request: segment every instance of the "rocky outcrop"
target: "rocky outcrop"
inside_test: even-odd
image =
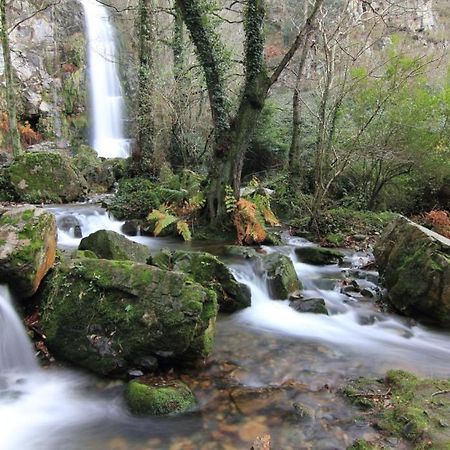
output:
[[[175,270],[183,272],[187,274],[196,282],[201,284],[210,289],[213,289],[216,293],[221,312],[225,312],[229,313],[250,306],[251,302],[251,294],[249,288],[245,285],[237,282],[230,270],[217,257],[205,252],[196,252],[174,251],[165,249],[152,257],[152,264],[167,270]]]
[[[130,260],[135,262],[146,263],[150,256],[150,250],[145,246],[131,241],[122,235],[113,231],[107,230],[100,230],[82,239],[79,246],[79,250],[91,251],[99,258],[113,260]]]
[[[301,289],[301,285],[298,279],[293,263],[289,257],[280,253],[273,253],[266,256],[263,260],[263,267],[266,273],[266,277],[269,293],[273,299],[287,299],[290,294]]]
[[[301,262],[316,265],[320,265],[333,264],[338,263],[342,261],[345,255],[341,252],[337,250],[333,249],[319,247],[313,246],[305,246],[301,247],[296,247],[295,252],[300,261]]]
[[[87,184],[84,178],[72,164],[69,158],[65,157],[58,153],[36,152],[28,152],[16,158],[8,170],[9,179],[20,200],[29,203],[63,203],[75,201],[83,199],[87,191]]]
[[[126,392],[126,400],[131,412],[137,415],[164,415],[184,412],[192,408],[196,402],[195,398],[188,386],[180,381],[168,381],[160,379],[154,382],[146,383],[139,381],[133,381],[128,384]]]
[[[426,318],[447,326],[450,326],[450,240],[403,217],[399,217],[384,232],[374,250],[377,264],[384,284],[388,291],[388,299],[395,308],[406,314],[421,318]]]
[[[54,263],[56,254],[56,224],[54,216],[42,209],[38,209],[31,206],[25,206],[0,210],[0,282],[9,284],[19,297],[30,297],[36,292],[43,278]]]
[[[216,297],[213,291],[204,288],[182,273],[165,271],[158,268],[129,261],[115,261],[85,258],[69,260],[60,264],[45,281],[45,286],[41,293],[41,323],[48,347],[59,358],[104,376],[111,375],[121,376],[133,369],[148,371],[145,361],[154,358],[165,363],[190,363],[207,356],[213,344],[217,306]]]
[[[322,298],[310,298],[306,299],[297,299],[290,302],[289,306],[298,312],[319,314],[323,314],[328,315],[328,309],[327,311],[325,300]]]

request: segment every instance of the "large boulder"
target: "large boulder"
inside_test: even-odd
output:
[[[191,281],[187,275],[179,272],[171,272],[147,265],[128,261],[115,261],[88,258],[63,261],[46,280],[41,295],[41,324],[50,350],[60,358],[104,376],[109,375],[121,376],[133,369],[147,370],[143,361],[154,358],[165,363],[191,363],[207,356],[212,347],[217,309],[217,303],[215,293]]]
[[[137,415],[164,415],[184,412],[192,408],[196,402],[194,395],[187,385],[178,380],[168,381],[160,379],[155,382],[145,383],[141,381],[133,381],[128,384],[126,392],[126,400],[131,412]]]
[[[265,271],[269,294],[274,299],[287,299],[290,294],[301,289],[301,285],[296,273],[294,265],[289,257],[280,253],[271,253],[263,258],[263,267]]]
[[[342,252],[334,249],[312,246],[305,246],[301,247],[296,247],[295,252],[300,261],[301,262],[316,265],[320,265],[333,264],[341,262],[345,256]]]
[[[388,291],[388,299],[400,312],[420,318],[430,319],[441,324],[450,325],[450,240],[403,217],[400,217],[389,225],[379,240],[374,251],[376,260],[384,285]]]
[[[227,266],[216,257],[208,253],[204,252],[171,251],[164,248],[161,252],[152,257],[152,264],[167,270],[175,270],[183,272],[189,275],[194,281],[214,290],[216,292],[221,312],[231,313],[251,305],[251,293],[249,288],[244,284],[237,282],[235,278]]]
[[[73,164],[84,177],[88,184],[90,192],[103,193],[110,191],[118,178],[121,178],[128,164],[127,160],[121,158],[113,159],[107,159],[98,157],[97,152],[88,146],[84,145],[80,145],[75,151],[75,155],[73,159]]]
[[[150,255],[150,250],[144,245],[131,241],[124,236],[111,230],[99,230],[82,239],[79,246],[79,250],[88,250],[92,252],[98,257],[102,259],[119,260],[129,260],[142,263],[146,263]]]
[[[0,210],[0,282],[9,284],[18,296],[26,298],[32,296],[37,290],[43,278],[54,263],[56,254],[56,222],[54,216],[45,210],[29,206],[22,206],[13,208]]]
[[[83,199],[87,191],[87,186],[86,181],[76,168],[72,165],[70,159],[58,153],[44,152],[28,152],[16,158],[8,171],[10,181],[16,192],[19,199],[24,202],[33,203],[66,203]]]

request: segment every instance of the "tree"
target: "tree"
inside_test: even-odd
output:
[[[139,0],[138,9],[139,64],[139,83],[138,106],[138,126],[137,153],[135,156],[138,172],[144,174],[154,174],[155,170],[154,163],[155,139],[154,99],[155,87],[154,76],[155,78],[154,65],[154,47],[156,38],[155,34],[154,0]]]
[[[226,216],[225,199],[225,188],[230,185],[237,197],[239,193],[243,160],[258,119],[271,88],[278,80],[281,74],[296,52],[302,45],[313,27],[317,13],[324,0],[315,0],[308,17],[290,47],[277,66],[270,75],[264,57],[264,27],[266,11],[264,0],[247,0],[242,11],[245,36],[244,51],[244,82],[235,112],[233,112],[227,92],[226,71],[227,63],[222,40],[208,20],[208,3],[201,0],[176,0],[197,52],[198,58],[203,70],[208,93],[214,131],[213,159],[209,175],[210,181],[208,197],[208,209],[211,223],[217,225],[223,222]]]
[[[6,99],[8,119],[8,138],[14,157],[18,156],[22,153],[22,149],[20,139],[17,123],[16,94],[11,57],[11,52],[9,38],[9,32],[7,23],[6,8],[6,0],[0,0],[0,36],[3,54],[4,67],[5,83]]]

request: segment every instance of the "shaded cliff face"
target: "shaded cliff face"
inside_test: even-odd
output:
[[[81,8],[75,0],[62,0],[60,4],[45,8],[46,2],[25,0],[11,5],[8,11],[8,20],[11,31],[10,35],[11,55],[16,77],[16,87],[18,95],[18,106],[19,122],[23,124],[28,121],[34,129],[39,130],[45,138],[70,139],[84,135],[85,119],[85,44]],[[3,62],[0,66],[1,80],[3,81]]]

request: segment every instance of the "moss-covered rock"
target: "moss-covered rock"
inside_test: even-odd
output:
[[[298,312],[310,313],[319,314],[329,315],[324,298],[309,298],[307,299],[297,299],[290,302],[289,306]]]
[[[342,252],[334,249],[318,247],[314,246],[305,246],[301,247],[296,247],[295,252],[300,261],[306,263],[316,265],[320,265],[333,264],[341,262],[345,256]]]
[[[387,299],[396,309],[405,314],[419,318],[431,320],[446,326],[450,326],[450,240],[403,217],[398,217],[386,230],[379,240],[374,251],[377,263],[384,285],[388,291]]]
[[[251,294],[249,288],[245,285],[237,282],[233,275],[225,264],[216,257],[206,252],[196,252],[172,251],[165,249],[152,257],[152,264],[158,267],[168,270],[175,270],[183,272],[187,274],[196,282],[201,284],[210,289],[213,289],[216,293],[221,312],[233,312],[251,305]]]
[[[36,292],[43,278],[54,263],[56,254],[56,222],[54,216],[47,211],[30,206],[24,206],[0,210],[0,282],[9,284],[19,297],[29,297]]]
[[[72,164],[69,158],[65,157],[58,153],[42,152],[30,152],[22,155],[15,159],[14,163],[8,169],[9,178],[16,192],[19,199],[24,202],[33,203],[63,203],[70,202],[82,199],[85,195],[87,191],[87,187],[86,180]]]
[[[263,267],[266,273],[266,278],[268,286],[268,291],[272,298],[277,299],[287,299],[290,294],[301,289],[301,284],[297,276],[293,263],[289,257],[280,253],[272,253],[263,258]]]
[[[79,250],[88,250],[92,252],[99,258],[114,260],[129,260],[142,263],[146,263],[150,255],[150,250],[145,246],[131,241],[122,235],[110,230],[100,230],[82,239],[79,246]]]
[[[217,308],[215,293],[192,282],[188,276],[179,272],[170,272],[154,267],[129,261],[115,261],[87,258],[63,261],[46,279],[41,295],[41,325],[46,336],[49,349],[58,357],[102,375],[121,375],[134,368],[145,369],[140,362],[149,357],[155,357],[160,361],[182,363],[206,357],[212,348]]]
[[[133,381],[128,384],[126,392],[126,397],[127,403],[132,413],[138,415],[165,415],[185,412],[193,407],[196,402],[195,398],[188,386],[179,381],[166,381],[161,380],[150,384],[139,381]]]
[[[390,370],[385,378],[376,380],[362,378],[352,381],[342,390],[351,402],[365,409],[364,417],[372,422],[388,437],[392,436],[398,439],[398,448],[432,449],[441,450],[450,448],[450,431],[449,427],[450,419],[450,380],[422,379],[410,373],[399,370]],[[352,448],[374,448],[358,446]]]

